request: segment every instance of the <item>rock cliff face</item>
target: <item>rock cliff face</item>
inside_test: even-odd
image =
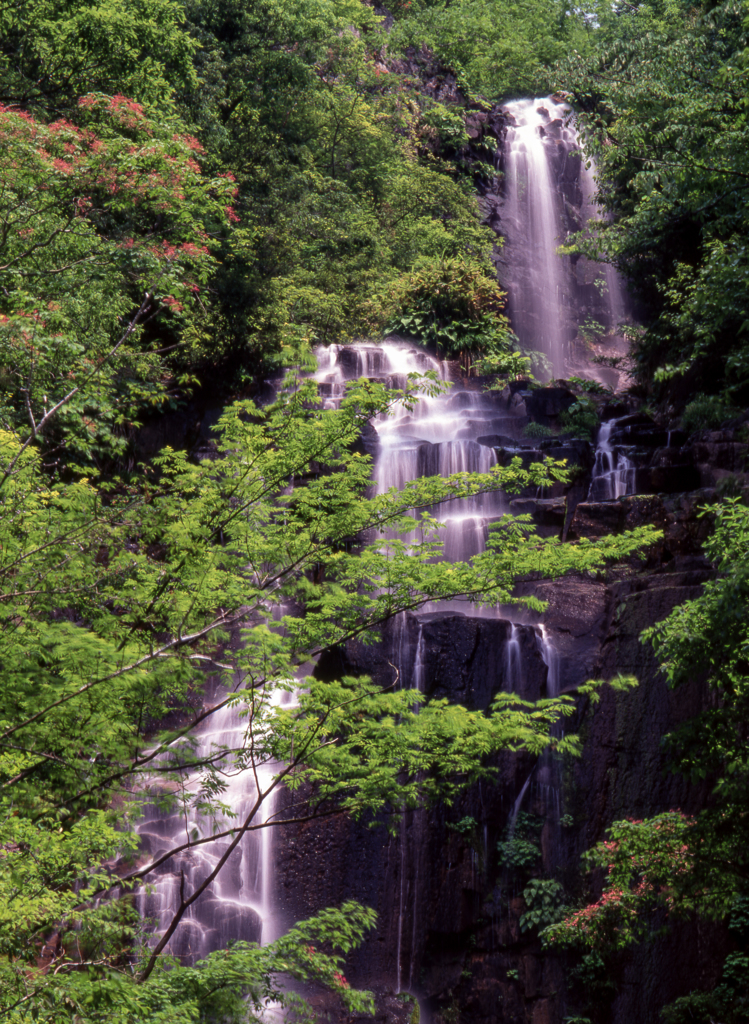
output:
[[[661,736],[703,707],[705,692],[700,678],[676,695],[668,689],[639,633],[697,594],[712,572],[699,553],[709,523],[698,515],[700,506],[717,495],[712,486],[588,502],[592,457],[582,441],[556,443],[580,453],[581,477],[557,499],[516,498],[512,510],[530,510],[536,520],[560,535],[566,524],[569,538],[593,537],[648,522],[663,528],[663,537],[646,555],[597,578],[581,576],[523,585],[548,602],[543,638],[538,627],[448,612],[404,617],[389,625],[380,643],[367,647],[357,643],[328,652],[317,667],[320,674],[369,674],[376,683],[393,683],[392,652],[399,641],[421,646],[424,692],[485,710],[496,692],[514,685],[525,698],[536,699],[549,693],[552,673],[543,643],[548,641],[556,652],[554,691],[571,692],[587,678],[609,678],[619,672],[637,675],[639,687],[623,695],[607,690],[595,709],[580,700],[574,727],[583,739],[582,757],[558,763],[510,754],[497,759],[495,778],[472,787],[453,807],[410,813],[394,831],[353,823],[344,816],[305,825],[277,840],[279,898],[290,919],[353,897],[378,909],[378,931],[352,959],[350,981],[378,991],[383,1018],[394,1014],[399,990],[418,994],[425,1014],[446,1024],[459,1020],[479,1024],[561,1024],[579,996],[565,960],[543,952],[533,932],[521,932],[522,884],[503,863],[497,846],[519,809],[537,822],[541,860],[533,874],[555,875],[572,898],[583,893],[578,859],[618,817],[641,817],[674,807],[693,812],[709,797],[666,771]],[[616,1024],[657,1021],[659,1006],[711,978],[726,941],[719,929],[683,925],[652,945],[627,954],[611,966],[617,994],[600,992],[600,1019]],[[623,424],[620,439],[642,476],[669,451],[676,451],[685,477],[696,484],[716,485],[723,469],[735,473],[749,454],[739,428],[691,438],[669,434],[644,416]],[[533,399],[540,409],[557,399],[552,392]],[[541,449],[528,448],[529,458],[541,458]],[[326,1004],[325,1012],[335,1018],[335,1007]]]

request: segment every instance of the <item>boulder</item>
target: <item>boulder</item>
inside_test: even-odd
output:
[[[567,442],[560,444],[558,439],[550,439],[539,442],[538,446],[544,455],[556,460],[566,460],[569,466],[576,465],[588,470],[592,469],[595,462],[595,457],[591,444],[585,439],[571,439]]]
[[[614,501],[590,502],[583,502],[577,505],[567,534],[570,539],[588,538],[593,539],[601,538],[613,533],[620,533],[623,527],[625,518],[624,508],[620,500]]]
[[[616,429],[612,432],[610,440],[612,444],[617,445],[634,446],[644,448],[653,448],[664,447],[668,445],[668,431],[651,423],[647,424],[634,423],[624,426],[618,424]]]
[[[637,470],[635,475],[637,492],[651,492],[667,494],[678,493],[700,488],[701,478],[700,470],[694,464],[684,462],[680,464],[662,465],[653,465]]]
[[[599,411],[600,418],[603,421],[625,417],[629,412],[629,406],[625,401],[617,400],[611,400],[602,405]]]

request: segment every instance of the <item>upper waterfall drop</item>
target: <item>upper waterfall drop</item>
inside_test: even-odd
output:
[[[613,267],[573,255],[561,255],[558,250],[568,239],[601,215],[595,203],[596,185],[594,165],[585,156],[574,124],[572,108],[558,96],[511,101],[499,108],[506,124],[503,144],[498,151],[498,167],[504,175],[495,205],[499,216],[491,224],[504,240],[497,262],[499,282],[507,292],[510,323],[524,351],[542,353],[533,370],[538,379],[558,378],[582,371],[590,374],[591,336],[606,340],[598,354],[623,355],[624,339],[618,335],[618,325],[627,319],[629,303],[623,283]],[[619,384],[619,372],[596,368],[595,376],[615,387]]]
[[[513,327],[521,343],[544,353],[548,357],[552,376],[564,376],[568,335],[565,329],[568,272],[564,260],[556,251],[561,240],[559,203],[552,177],[552,162],[556,156],[557,142],[566,143],[564,159],[574,150],[572,132],[564,126],[563,118],[571,109],[566,105],[549,100],[524,99],[506,104],[505,109],[510,120],[505,145],[505,166],[506,184],[503,226],[505,239],[503,283],[507,289]]]

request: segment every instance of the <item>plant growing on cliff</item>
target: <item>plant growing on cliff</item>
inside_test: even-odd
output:
[[[542,930],[559,921],[564,915],[564,890],[562,885],[554,879],[532,878],[523,891],[523,898],[526,908],[519,921],[521,931],[525,932],[535,928]]]
[[[539,862],[541,857],[540,834],[543,823],[537,816],[521,811],[515,820],[508,825],[502,840],[497,845],[500,863],[506,868],[527,878]]]
[[[580,395],[575,402],[560,415],[560,422],[563,430],[571,432],[580,437],[592,440],[599,426],[599,419],[597,411],[591,400],[584,395]]]

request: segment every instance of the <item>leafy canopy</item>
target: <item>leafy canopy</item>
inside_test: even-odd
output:
[[[435,507],[497,486],[510,491],[561,476],[560,464],[495,467],[488,473],[413,480],[404,490],[371,496],[371,464],[354,447],[364,422],[438,384],[414,379],[400,398],[366,379],[349,388],[339,410],[319,410],[314,382],[291,378],[275,403],[262,409],[245,401],[228,408],[220,423],[220,461],[197,463],[168,449],[141,480],[96,490],[87,479],[49,480],[36,449],[8,432],[2,436],[0,491],[0,818],[5,855],[0,862],[0,934],[4,1008],[23,1000],[24,1013],[97,1020],[110,1010],[124,976],[110,974],[127,963],[126,978],[141,983],[122,1002],[123,1020],[134,1020],[161,999],[200,1003],[203,982],[224,967],[229,1019],[241,991],[268,993],[259,971],[297,940],[261,952],[237,947],[193,967],[163,972],[170,936],[247,832],[265,827],[261,805],[283,783],[292,795],[276,825],[342,812],[394,821],[402,809],[438,799],[449,802],[460,787],[491,772],[489,757],[499,750],[577,749],[574,737],[558,736],[552,726],[575,709],[570,696],[530,703],[502,693],[486,715],[437,701],[427,703],[415,692],[374,688],[366,679],[304,680],[296,706],[274,699],[316,653],[350,638],[375,638],[382,623],[397,612],[458,595],[470,601],[521,602],[540,608],[538,600],[513,596],[516,579],[533,573],[556,577],[571,569],[592,570],[636,550],[653,531],[572,545],[535,537],[526,519],[505,517],[492,533],[488,550],[467,564],[437,563],[440,528],[433,515]],[[176,854],[215,841],[223,843],[216,870],[183,894],[159,943],[149,946],[130,908],[128,893]],[[187,834],[153,860],[136,852],[132,828],[147,790],[184,817],[211,823],[199,839]],[[231,704],[246,724],[238,744],[199,751],[194,730]],[[243,821],[223,801],[228,775],[265,769],[276,764]],[[33,968],[41,941],[58,926],[69,936],[53,973]],[[203,688],[205,668],[223,678],[224,691],[191,712],[190,695]],[[176,710],[182,724],[154,734],[155,723]],[[350,911],[358,937],[371,921],[364,912]],[[242,644],[226,646],[231,630],[240,631]],[[294,971],[306,963],[297,949]]]

